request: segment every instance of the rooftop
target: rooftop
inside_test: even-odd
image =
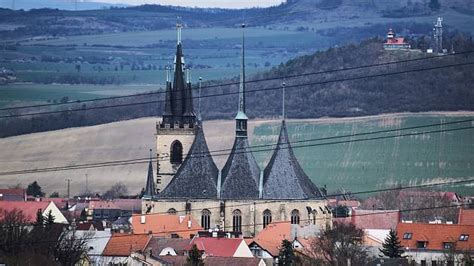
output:
[[[459,209],[458,224],[467,225],[474,225],[474,209],[465,209],[461,208]]]
[[[357,227],[363,229],[390,229],[396,227],[401,218],[401,214],[399,210],[369,210],[355,209],[352,211],[351,222]]]
[[[147,235],[122,234],[121,234],[114,234],[110,239],[107,244],[103,252],[102,256],[121,256],[125,257],[129,256],[133,252],[140,251],[144,251],[146,247],[151,236]]]
[[[167,215],[152,214],[148,215],[132,215],[131,220],[132,229],[135,234],[151,234],[154,236],[167,237],[171,237],[172,234],[176,234],[180,237],[189,239],[191,235],[196,235],[198,231],[203,230],[199,225],[199,223],[189,215],[185,216],[173,215]]]
[[[203,251],[207,256],[228,257],[232,257],[237,251],[239,247],[243,242],[246,247],[245,240],[238,238],[228,238],[206,237],[197,237],[192,240],[188,247],[189,251],[195,244],[199,250]]]
[[[22,211],[23,214],[28,222],[35,222],[38,210],[41,210],[43,213],[47,207],[51,204],[55,204],[48,201],[25,201],[27,202],[21,201],[0,201],[0,210],[8,211],[9,212],[14,210],[15,209]],[[0,212],[0,220],[4,219],[3,218],[3,214],[4,213]]]

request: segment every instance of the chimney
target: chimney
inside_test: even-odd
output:
[[[179,223],[181,224],[183,221],[185,217],[186,216],[179,216]]]
[[[192,222],[190,218],[187,223],[188,223],[188,228],[189,230],[192,226]]]
[[[146,220],[146,216],[145,215],[141,215],[141,224],[145,224]]]

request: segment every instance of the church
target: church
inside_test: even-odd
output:
[[[181,39],[181,25],[178,24],[178,38],[174,63],[174,76],[172,82],[170,70],[167,70],[167,75],[164,112],[161,120],[156,126],[157,175],[155,179],[151,158],[149,165],[145,191],[142,201],[142,213],[147,214],[157,213],[179,215],[189,214],[199,221],[204,229],[217,229],[253,237],[271,222],[289,221],[293,224],[311,224],[323,226],[330,224],[331,218],[324,193],[313,183],[300,166],[289,141],[285,120],[282,120],[278,141],[269,162],[263,170],[260,169],[250,149],[248,137],[245,95],[245,38],[242,32],[241,69],[237,113],[235,117],[235,136],[234,143],[224,167],[220,169],[216,166],[208,147],[200,118],[200,114],[196,115],[193,105],[193,95],[189,72],[185,64]]]

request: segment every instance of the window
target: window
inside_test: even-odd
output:
[[[451,242],[444,242],[443,244],[443,248],[445,249],[449,249],[448,250],[453,248],[453,243]]]
[[[210,210],[204,209],[201,214],[201,227],[205,229],[203,230],[208,230],[210,227],[210,218],[211,212],[209,211]]]
[[[263,213],[263,228],[266,228],[268,224],[270,224],[272,221],[272,215],[270,210],[266,209]]]
[[[427,242],[425,241],[417,241],[417,248],[422,249],[426,248],[427,244]]]
[[[171,147],[170,154],[171,152],[170,161],[172,164],[181,164],[183,160],[183,147],[180,141],[176,140],[171,145]]]
[[[404,233],[403,238],[403,239],[408,240],[412,239],[412,233],[408,232],[406,233]]]
[[[172,208],[168,209],[167,213],[170,215],[176,215],[177,211],[175,210],[177,209]]]
[[[291,224],[299,224],[300,222],[300,214],[298,210],[296,209],[294,209],[291,213]]]
[[[469,237],[469,235],[467,234],[461,234],[459,240],[460,241],[468,241]]]
[[[241,211],[237,209],[233,211],[233,232],[242,232],[242,218]]]

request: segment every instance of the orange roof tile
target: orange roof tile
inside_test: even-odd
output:
[[[432,224],[410,223],[399,223],[396,230],[399,238],[403,246],[412,249],[417,249],[417,241],[427,241],[426,250],[443,250],[445,242],[455,243],[456,250],[472,250],[474,247],[474,225],[443,224]],[[469,235],[468,240],[466,241],[460,241],[460,235]],[[403,239],[405,233],[411,233],[412,235],[411,239]]]
[[[290,222],[285,222],[283,223],[280,222],[276,223],[271,223],[256,236],[254,240],[258,245],[267,251],[273,256],[278,256],[280,246],[283,240],[286,239],[292,242],[291,235],[291,226]]]
[[[191,235],[197,235],[198,231],[202,231],[203,229],[196,220],[189,215],[185,216],[171,215],[165,215],[151,214],[149,215],[133,215],[131,218],[131,223],[133,231],[136,234],[150,233],[154,236],[171,237],[172,234],[176,234],[182,238],[190,238]],[[144,217],[144,223],[142,223],[142,217]]]
[[[461,209],[463,208],[459,209],[458,224],[469,225],[474,225],[474,209]]]
[[[352,212],[351,221],[356,227],[364,229],[391,229],[395,228],[400,220],[401,216],[400,212],[397,210],[368,210],[354,209]]]
[[[0,210],[4,210],[9,212],[15,209],[20,210],[21,210],[23,214],[28,222],[35,222],[37,213],[41,208],[42,213],[49,206],[50,202],[48,201],[25,201],[27,202],[21,201],[0,201]],[[0,220],[2,220],[3,219],[3,215],[0,211]]]
[[[204,237],[198,237],[193,239],[189,245],[188,249],[191,249],[193,245],[196,245],[198,249],[203,251],[207,256],[228,257],[232,257],[236,252],[240,244],[244,241],[243,239],[231,238]]]
[[[133,252],[139,251],[143,251],[147,245],[151,237],[152,236],[146,235],[122,234],[114,234],[110,239],[105,248],[102,254],[104,256],[120,256],[124,257],[129,256]]]

